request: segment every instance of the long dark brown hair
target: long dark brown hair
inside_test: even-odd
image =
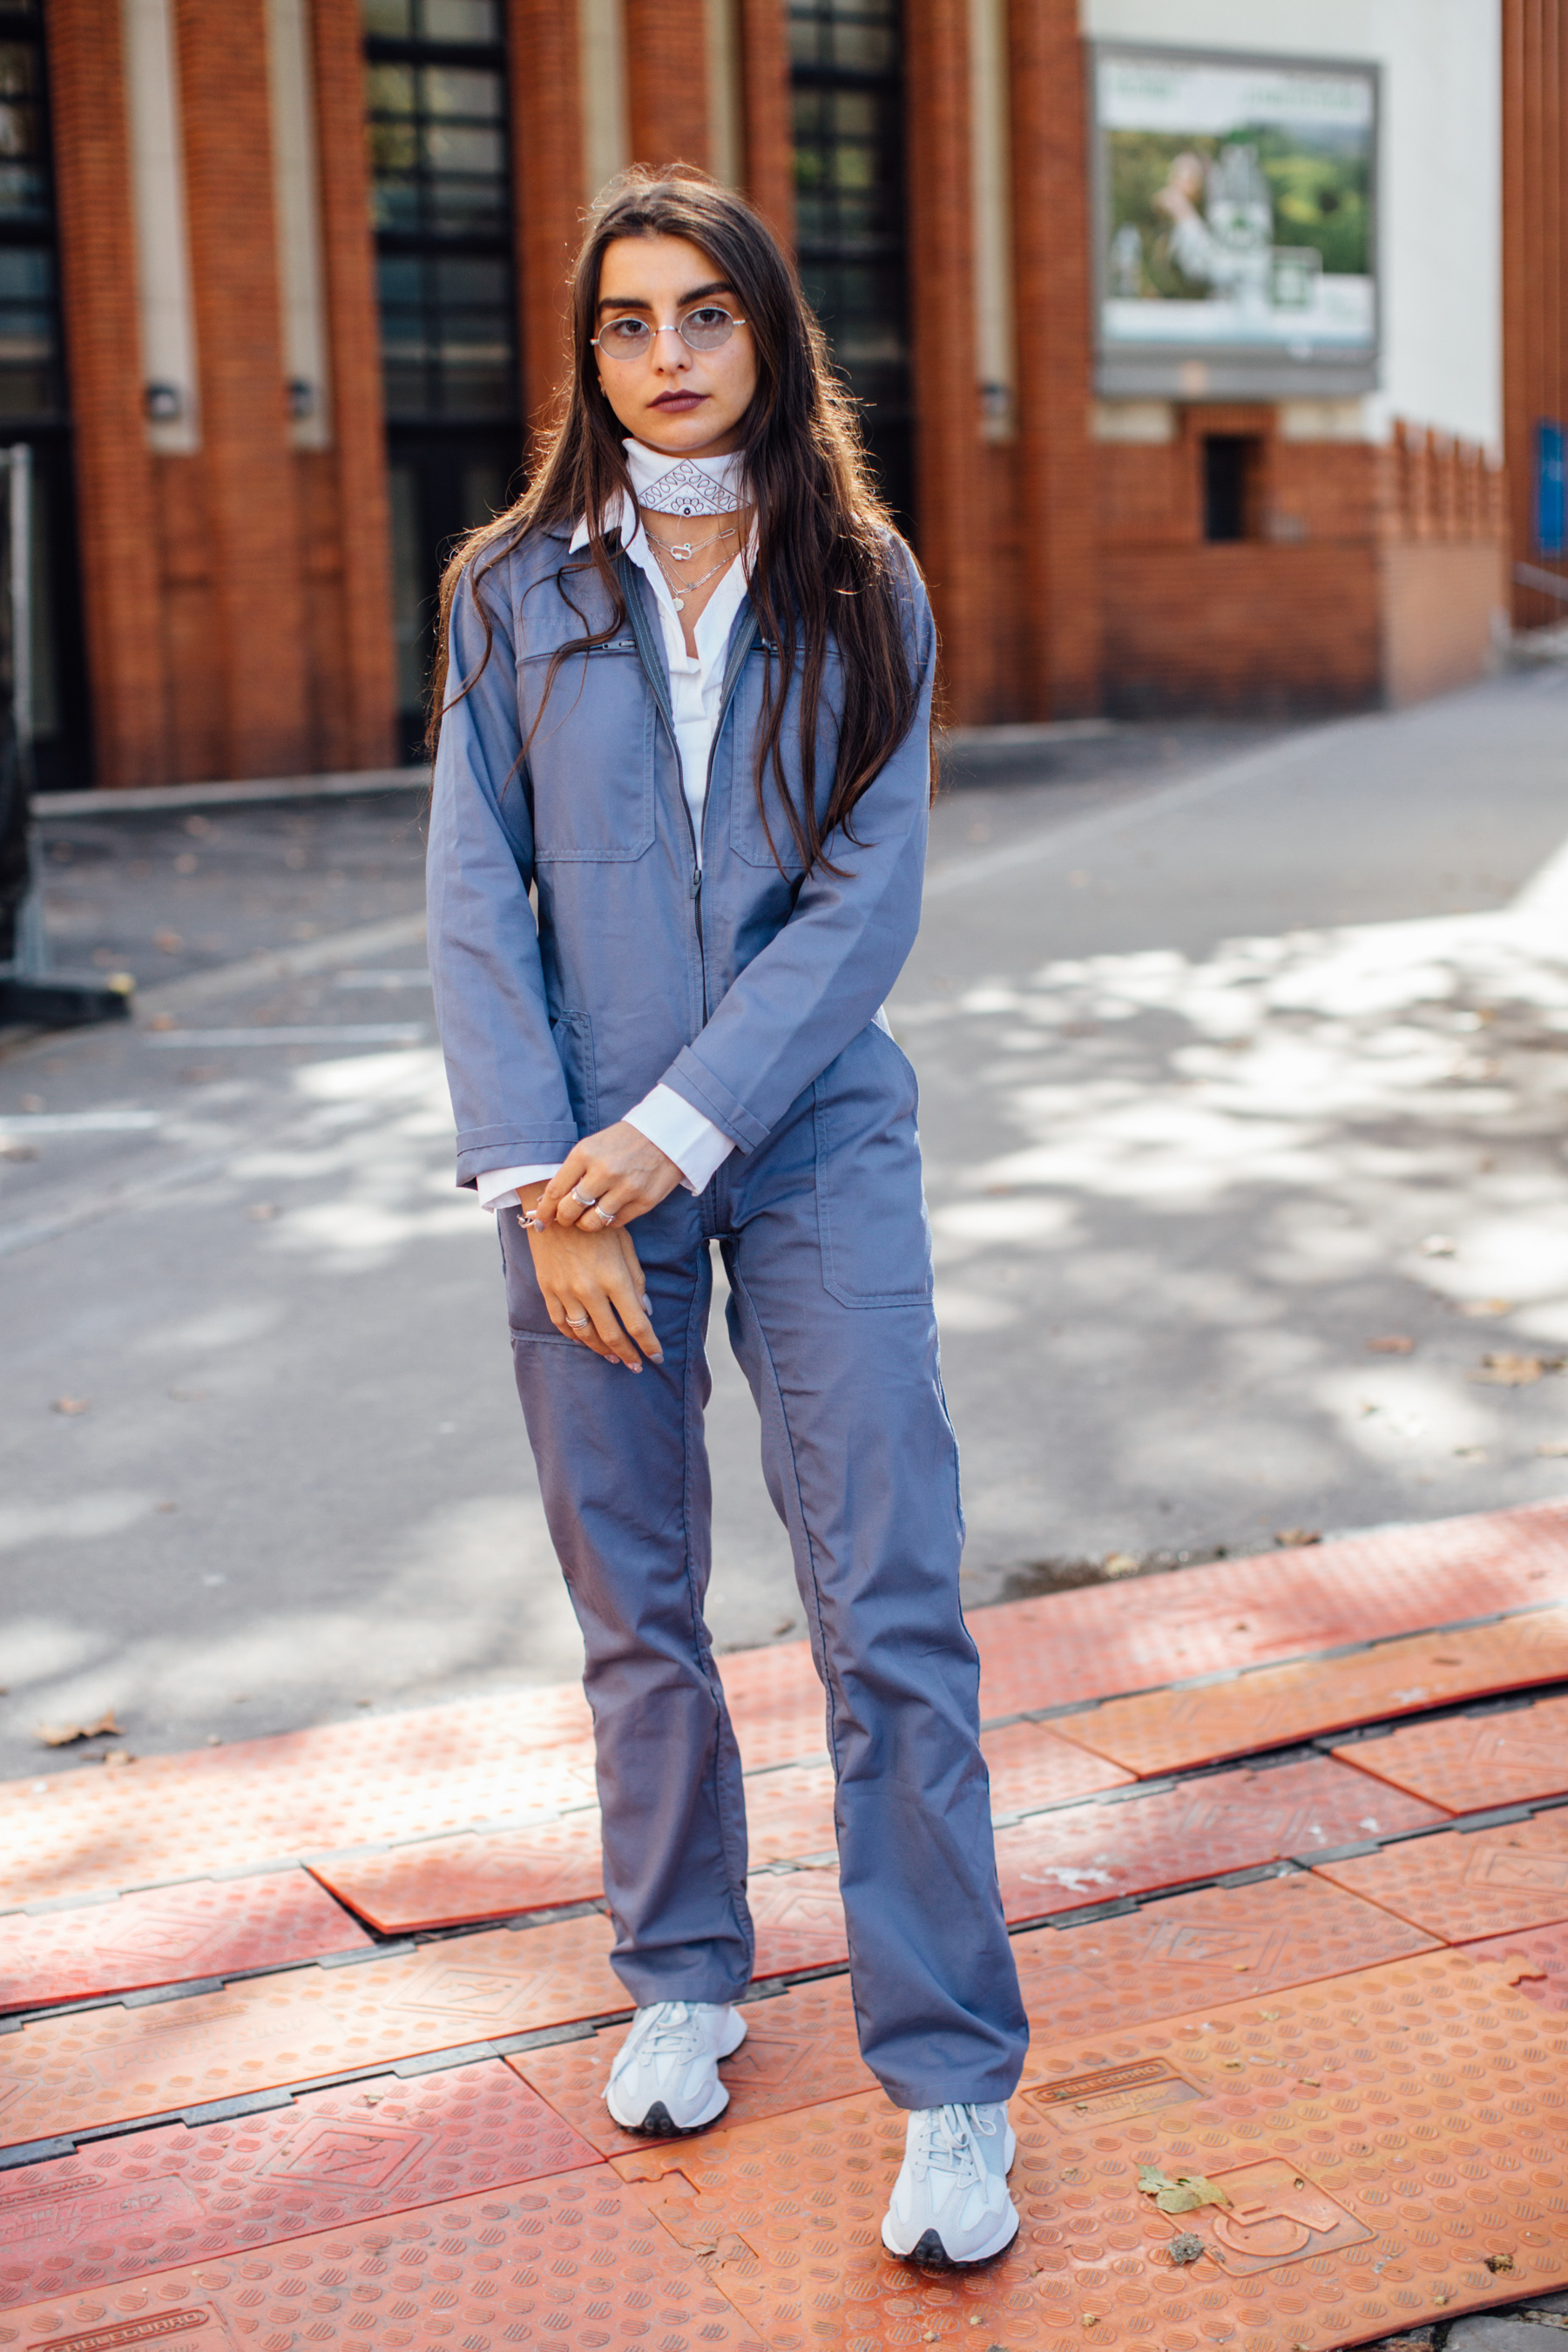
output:
[[[447,696],[446,673],[451,602],[466,572],[476,584],[531,532],[588,526],[588,548],[557,574],[564,594],[570,571],[592,566],[612,599],[612,619],[553,656],[546,692],[562,660],[614,635],[626,622],[625,597],[602,523],[630,488],[621,425],[599,383],[593,348],[604,253],[616,238],[664,236],[700,247],[737,298],[756,345],[758,387],[742,425],[744,492],[755,509],[756,542],[749,590],[768,656],[754,782],[766,829],[765,778],[771,766],[798,855],[807,871],[824,863],[824,839],[847,823],[858,801],[912,727],[919,697],[907,650],[904,562],[887,508],[869,479],[855,407],[831,366],[826,344],[790,263],[764,222],[742,197],[687,165],[656,173],[637,167],[614,182],[598,203],[574,268],[572,289],[573,366],[531,486],[510,508],[462,540],[443,573],[428,739],[433,759],[443,714],[471,689],[491,653],[491,624],[482,596],[478,601],[487,641],[479,668]],[[843,665],[833,788],[818,822],[815,757],[826,657],[831,637]],[[800,790],[793,790],[780,750],[787,686],[800,671]]]

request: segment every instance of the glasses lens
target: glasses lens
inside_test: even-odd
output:
[[[645,353],[651,340],[651,331],[646,322],[632,316],[611,320],[602,328],[596,340],[600,348],[611,357],[634,360]]]
[[[720,347],[729,339],[736,323],[731,314],[718,306],[703,305],[688,313],[679,324],[681,336],[690,349],[700,352],[710,351]]]

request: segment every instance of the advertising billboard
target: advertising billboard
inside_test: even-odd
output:
[[[1376,381],[1378,323],[1376,262],[1377,68],[1107,44],[1095,48],[1092,59],[1100,391],[1106,394],[1205,397],[1333,396],[1369,390]]]

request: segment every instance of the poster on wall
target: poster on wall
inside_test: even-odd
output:
[[[1242,396],[1355,394],[1375,383],[1378,337],[1375,240],[1377,73],[1373,66],[1327,64],[1105,45],[1093,57],[1100,384],[1102,393]]]

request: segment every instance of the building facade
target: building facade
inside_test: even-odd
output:
[[[111,786],[381,767],[415,752],[441,550],[512,494],[561,372],[567,266],[593,194],[626,163],[688,159],[745,190],[787,239],[866,418],[881,480],[925,564],[945,642],[951,717],[969,724],[1184,708],[1320,710],[1426,693],[1479,672],[1505,593],[1501,361],[1505,244],[1516,314],[1542,267],[1502,225],[1505,41],[1541,40],[1561,0],[0,0],[0,436],[33,444],[40,483],[40,778]]]

